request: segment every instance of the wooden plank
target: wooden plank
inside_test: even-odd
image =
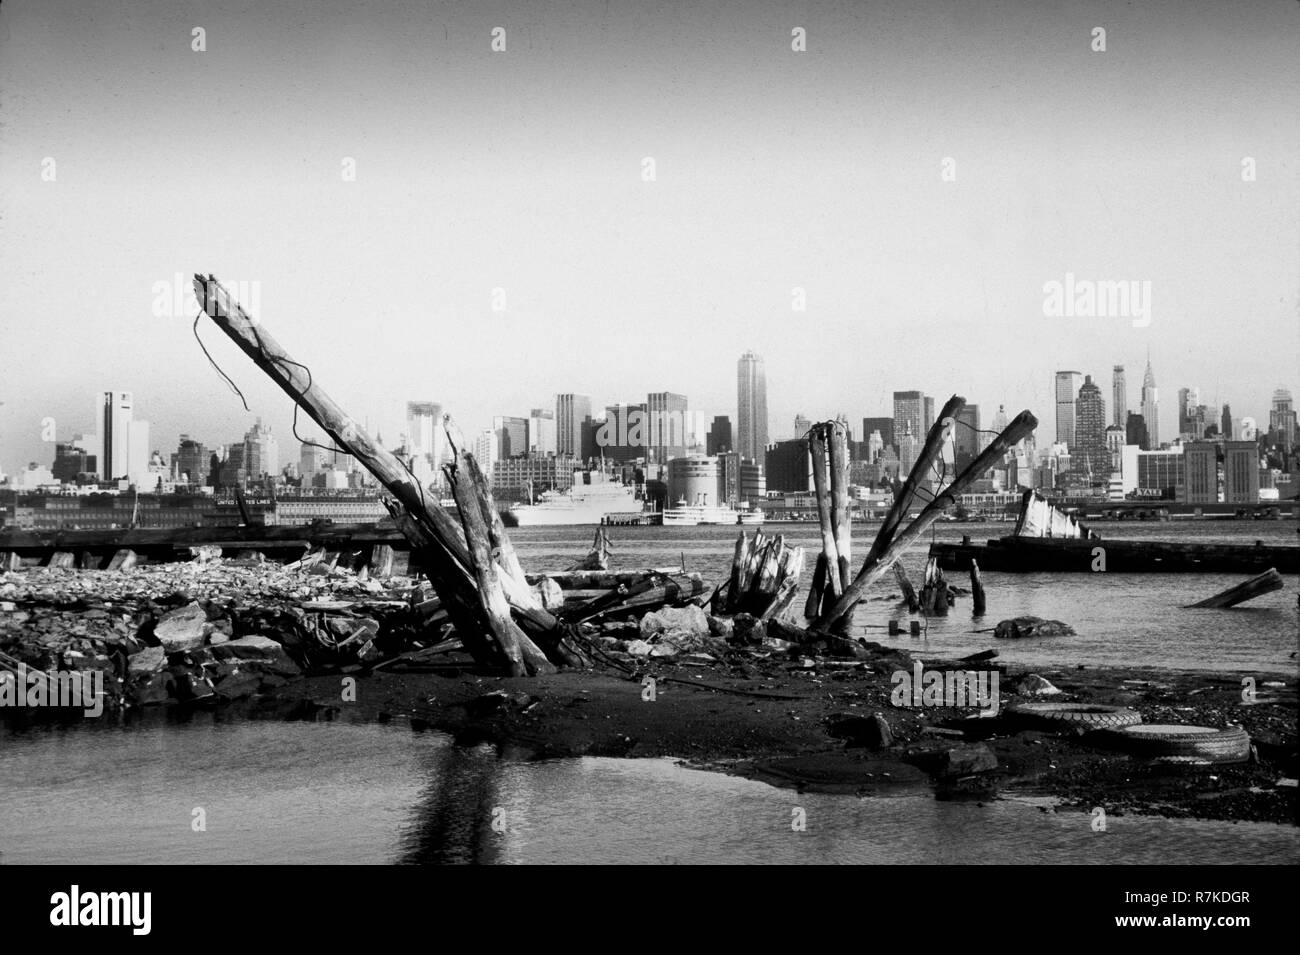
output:
[[[827,556],[826,590],[837,598],[843,593],[844,585],[840,577],[838,550],[832,522],[828,468],[828,454],[825,427],[818,425],[811,430],[808,440],[814,481],[814,488],[823,552]]]

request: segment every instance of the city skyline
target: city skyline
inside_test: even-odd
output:
[[[1300,355],[1295,250],[1300,243],[1300,186],[1287,164],[1300,150],[1300,129],[1268,118],[1290,113],[1300,87],[1291,4],[1259,4],[1249,18],[1232,9],[1157,2],[1119,11],[1103,4],[1042,3],[1027,15],[1011,6],[814,3],[802,11],[809,51],[790,51],[791,13],[776,4],[712,5],[639,20],[636,32],[551,2],[528,14],[412,3],[351,4],[345,30],[318,23],[316,6],[291,1],[257,8],[217,0],[204,6],[207,50],[191,50],[192,12],[166,4],[90,17],[75,4],[3,4],[0,19],[14,41],[0,67],[8,107],[0,139],[5,373],[0,388],[0,462],[7,470],[47,456],[40,423],[85,432],[83,383],[133,390],[161,445],[180,433],[239,435],[259,416],[279,435],[289,435],[292,404],[207,322],[198,326],[211,355],[249,399],[247,415],[194,340],[188,287],[194,270],[249,284],[245,305],[352,415],[392,439],[412,398],[435,398],[472,434],[504,411],[522,415],[570,387],[592,394],[596,407],[663,390],[689,395],[695,409],[732,413],[735,385],[723,368],[748,347],[765,356],[771,423],[806,413],[888,414],[892,389],[918,389],[1052,417],[1051,371],[1070,366],[1102,378],[1114,362],[1134,366],[1149,345],[1166,383],[1193,381],[1259,416]],[[1067,275],[1151,282],[1150,321],[1044,315],[1044,285]],[[1249,45],[1252,56],[1201,66],[1221,44]],[[492,54],[488,33],[499,15],[510,31],[510,51]],[[239,109],[249,88],[278,90],[253,111]],[[1111,48],[1094,53],[1089,30],[1109,22]],[[1232,316],[1231,361],[1224,361],[1224,316]],[[1173,433],[1172,407],[1155,430]],[[166,72],[162,85],[139,62]]]
[[[693,435],[699,448],[705,445],[708,427],[704,422],[710,417],[693,406],[688,410],[689,396],[668,392],[648,393],[646,402],[634,403],[622,402],[606,406],[603,417],[593,417],[593,423],[611,419],[610,413],[622,414],[640,409],[645,415],[644,457],[663,457],[663,449],[671,444],[671,457],[685,453],[686,448],[681,442],[687,436],[677,431],[684,416],[697,423]],[[493,453],[509,456],[528,451],[536,453],[538,449],[535,432],[539,418],[545,421],[548,436],[542,445],[542,453],[560,453],[558,426],[563,416],[561,409],[571,406],[576,398],[580,407],[591,407],[590,396],[568,392],[556,392],[553,396],[553,408],[534,408],[526,415],[494,415],[491,429],[467,428],[452,416],[457,426],[472,446],[485,434],[508,434],[505,446],[497,445]],[[430,464],[439,459],[446,440],[434,422],[444,409],[440,402],[405,401],[405,427],[398,429],[396,436],[384,440],[387,447],[402,447],[417,457],[427,456]],[[870,438],[865,426],[868,421],[891,422],[894,430],[893,443],[898,444],[900,413],[910,421],[932,415],[935,398],[918,389],[894,392],[889,415],[857,415],[838,409],[808,418],[801,413],[794,420],[829,420],[845,413],[849,421],[863,421],[864,433],[857,437],[864,443]],[[1057,433],[1068,407],[1072,440],[1077,420],[1079,391],[1075,391],[1067,404],[1063,399],[1065,385],[1077,376],[1081,379],[1080,390],[1087,385],[1093,388],[1100,406],[1100,419],[1093,413],[1094,428],[1099,435],[1113,425],[1118,412],[1107,407],[1104,393],[1093,382],[1091,374],[1056,371],[1053,376]],[[150,455],[159,454],[166,460],[189,438],[213,451],[221,448],[237,447],[253,433],[265,434],[278,441],[259,414],[242,437],[208,443],[192,428],[178,433],[175,441],[158,443],[145,449],[132,448],[131,455],[139,472],[146,469]],[[48,437],[42,441],[46,455],[17,465],[6,465],[0,445],[0,473],[9,476],[31,464],[47,467],[52,466],[56,447],[72,442],[77,436],[84,436],[87,453],[97,456],[103,469],[103,436],[86,428],[73,428],[67,431],[47,431]],[[1290,388],[1278,387],[1271,392],[1268,406],[1256,414],[1234,417],[1230,420],[1252,421],[1260,434],[1268,432],[1275,408],[1291,409]],[[143,427],[144,435],[150,434],[149,422],[130,419],[133,397],[132,392],[96,391],[104,400],[103,413],[96,422],[107,432],[113,399],[126,400],[128,423]],[[1184,413],[1188,404],[1199,404],[1200,387],[1190,385],[1178,388],[1179,398],[1175,411],[1180,425],[1173,431],[1175,439],[1184,435]],[[1098,436],[1093,435],[1084,449],[1076,439],[1066,443],[1072,452],[1081,450],[1099,460],[1101,453]],[[769,414],[764,449],[791,436],[785,429],[771,427]],[[730,419],[733,434],[739,435],[739,399],[734,410],[712,417]],[[303,417],[299,422],[299,434],[308,442],[315,440],[312,423]],[[1221,426],[1222,417],[1212,416],[1199,422],[1202,426],[1215,425],[1228,439],[1234,436]],[[738,365],[742,370],[747,362],[757,361],[761,372],[762,359],[750,351],[741,356]],[[1143,396],[1154,379],[1152,365],[1148,359],[1143,385]],[[966,394],[968,412],[978,417],[979,399]],[[1224,401],[1222,405],[1200,406],[1202,410],[1227,412],[1232,402]],[[1032,407],[1039,420],[1038,439],[1041,447],[1045,443],[1042,430],[1047,420]],[[657,436],[651,432],[651,410],[663,431]],[[1140,405],[1138,411],[1126,407],[1124,416],[1143,413]],[[1169,441],[1159,442],[1152,438],[1149,443],[1154,450]],[[622,449],[624,458],[636,449],[628,447]],[[919,436],[923,438],[928,422],[924,420]],[[737,375],[743,389],[744,370]],[[383,440],[383,431],[370,432]],[[650,409],[657,399],[662,404],[656,409]],[[297,441],[290,431],[285,440]],[[761,387],[766,402],[766,380]],[[427,478],[430,472],[420,471],[421,476]],[[762,457],[754,453],[754,461]],[[1053,438],[1059,442],[1059,432]]]

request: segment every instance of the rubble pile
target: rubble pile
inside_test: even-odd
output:
[[[305,672],[348,671],[439,640],[438,603],[427,583],[401,576],[377,580],[312,558],[287,567],[253,560],[224,560],[206,555],[192,562],[138,566],[116,571],[81,571],[57,568],[0,574],[0,652],[42,672],[103,670],[107,707],[238,699],[272,689]]]

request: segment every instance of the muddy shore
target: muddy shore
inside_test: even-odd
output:
[[[534,758],[583,756],[668,757],[801,790],[871,795],[909,787],[932,787],[938,798],[987,800],[1010,794],[1057,796],[1062,808],[1226,820],[1297,823],[1297,788],[1280,782],[1297,776],[1297,700],[1295,679],[1276,675],[1287,687],[1260,693],[1258,703],[1242,706],[1240,680],[1223,674],[1110,669],[1043,672],[1070,701],[1130,706],[1147,722],[1176,722],[1207,726],[1243,725],[1256,745],[1256,758],[1247,763],[1194,768],[1160,766],[1095,744],[1085,737],[1019,729],[1002,719],[981,719],[971,728],[968,711],[893,707],[890,678],[863,668],[787,668],[787,672],[738,677],[681,665],[655,665],[655,700],[647,701],[642,680],[595,672],[564,672],[548,677],[510,679],[476,673],[471,666],[446,665],[423,672],[378,672],[357,678],[354,702],[344,702],[339,676],[307,677],[237,709],[248,717],[407,722],[414,728],[445,731],[463,743],[490,742]],[[947,772],[946,753],[968,751],[982,743],[995,755],[997,768]],[[855,718],[880,714],[889,726],[892,744],[876,747],[851,737]],[[1003,705],[1027,698],[1003,689]],[[1004,683],[1013,686],[1020,673],[1010,669]]]

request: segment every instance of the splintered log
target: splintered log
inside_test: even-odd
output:
[[[240,307],[214,277],[195,276],[195,293],[209,317],[230,338],[343,449],[358,459],[396,499],[396,509],[410,518],[403,521],[390,509],[412,546],[412,557],[429,577],[467,646],[479,661],[499,663],[510,658],[497,642],[500,636],[490,629],[478,636],[465,630],[484,616],[477,588],[490,577],[479,559],[485,549],[492,564],[497,560],[490,547],[491,525],[480,511],[474,527],[484,526],[484,540],[467,543],[459,522],[424,491],[409,470],[345,413],[313,379],[309,368],[291,358],[271,335]],[[526,617],[543,630],[561,632],[559,621],[542,607],[517,575],[508,553],[503,571],[493,573],[511,611]],[[496,612],[500,608],[494,594],[485,596]],[[462,509],[461,519],[468,518],[468,507]]]
[[[1190,605],[1185,609],[1200,608],[1228,608],[1262,595],[1284,589],[1284,580],[1275,567],[1269,570],[1248,580],[1238,584],[1202,601]]]
[[[970,579],[973,608],[972,612],[973,616],[983,616],[986,608],[985,592],[979,567],[977,561],[971,560]]]
[[[445,465],[445,469],[462,520],[469,549],[472,571],[476,579],[483,613],[488,627],[505,657],[507,666],[512,676],[554,672],[554,667],[541,649],[536,646],[514,621],[501,586],[498,568],[489,546],[489,534],[481,503],[462,451],[456,463]]]
[[[814,487],[823,552],[827,559],[827,571],[825,579],[825,590],[837,598],[842,594],[844,586],[839,571],[839,560],[837,543],[832,522],[829,483],[829,457],[825,432],[821,425],[813,428],[807,440],[812,464]]]
[[[928,615],[947,615],[949,606],[949,591],[948,584],[935,559],[931,558],[927,563],[920,598],[921,611]]]
[[[865,591],[885,574],[906,549],[914,544],[946,509],[955,505],[959,496],[982,474],[995,464],[1018,442],[1033,432],[1038,420],[1027,410],[1021,412],[952,483],[941,489],[925,507],[917,518],[878,554],[874,545],[857,577],[830,609],[822,613],[814,623],[814,629],[826,631],[858,602]],[[927,448],[934,443],[937,452],[949,427],[944,421],[956,413],[948,411],[956,404],[957,410],[965,404],[963,399],[954,396],[944,407],[944,415],[935,422],[927,441]],[[918,476],[915,467],[911,476]]]
[[[792,601],[797,588],[803,564],[803,549],[788,546],[782,534],[769,539],[758,530],[748,539],[742,530],[736,542],[729,579],[718,591],[714,605],[718,612],[726,614],[747,613],[768,618],[784,609]]]
[[[920,608],[917,593],[908,576],[903,562],[899,560],[893,565],[893,570],[896,580],[899,585],[910,612],[915,613]]]

